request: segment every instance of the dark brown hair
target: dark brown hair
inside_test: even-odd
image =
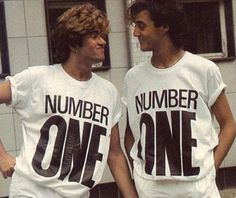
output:
[[[175,46],[179,48],[184,46],[186,39],[188,31],[185,13],[183,9],[183,5],[177,0],[134,0],[127,9],[128,19],[130,22],[134,22],[136,15],[140,13],[142,11],[147,10],[149,13],[152,20],[153,20],[156,27],[165,26],[169,26],[169,35],[171,40]]]

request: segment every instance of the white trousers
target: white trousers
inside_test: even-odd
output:
[[[134,178],[135,184],[139,197],[140,198],[219,198],[221,197],[215,182],[215,170],[213,170],[205,177],[199,180],[195,181],[173,181],[169,180],[161,181],[157,181],[147,180],[141,177],[134,171]]]
[[[15,172],[14,172],[11,183],[10,187],[9,198],[64,198],[55,191],[49,188],[39,185],[28,179],[22,176]]]

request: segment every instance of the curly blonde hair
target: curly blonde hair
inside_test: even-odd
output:
[[[70,52],[70,47],[75,48],[82,45],[84,36],[95,32],[100,35],[105,36],[109,33],[109,22],[105,13],[98,9],[90,3],[83,3],[73,7],[64,12],[58,19],[55,27],[52,32],[52,38],[53,46],[55,50],[55,59],[59,62],[63,63],[67,60]]]

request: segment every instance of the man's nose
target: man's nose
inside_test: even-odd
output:
[[[133,34],[134,37],[138,37],[140,34],[140,32],[138,28],[136,27],[134,27]]]
[[[106,41],[102,36],[100,36],[98,37],[99,41],[99,44],[105,46],[107,42]]]

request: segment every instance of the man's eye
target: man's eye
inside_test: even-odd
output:
[[[146,26],[144,23],[133,23],[132,26],[143,30]]]
[[[106,40],[107,39],[107,35],[102,34],[101,37],[102,39]]]
[[[92,38],[95,38],[99,35],[98,32],[94,31],[95,32],[91,32],[91,34],[90,34]]]

